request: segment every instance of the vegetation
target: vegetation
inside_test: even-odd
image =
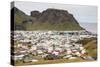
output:
[[[77,62],[87,62],[87,60],[84,60],[80,58],[76,58],[78,59],[69,59],[71,60],[67,59],[62,59],[50,60],[46,60],[42,59],[37,62],[24,63],[21,61],[17,63],[16,62],[16,66],[27,65],[31,65],[44,64],[51,64],[60,63],[64,63],[68,62],[66,63]],[[90,61],[89,60],[89,62],[90,62]]]
[[[96,60],[97,58],[97,38],[85,38],[85,39],[77,41],[76,43],[82,43],[85,49],[87,50],[88,54]]]
[[[95,40],[97,41],[97,38],[93,37],[91,38],[85,38],[81,40],[79,40],[75,43],[81,43],[85,46],[88,42]]]
[[[85,48],[91,57],[92,56],[96,61],[97,57],[97,44],[96,40],[93,40],[89,42],[85,45]]]
[[[39,23],[33,24],[27,24],[26,26],[27,30],[56,30],[60,31],[65,30],[81,30],[83,28],[81,28],[76,24],[70,23],[72,24],[68,23],[63,23],[55,24],[51,24],[47,22],[43,23],[41,23],[37,24]],[[74,27],[74,28],[73,29],[73,27]]]

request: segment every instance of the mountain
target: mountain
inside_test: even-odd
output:
[[[11,10],[11,17],[12,19],[10,20],[14,20],[11,22],[14,23],[14,30],[26,30],[26,28],[24,24],[23,26],[23,22],[28,21],[33,21],[35,19],[32,17],[27,15],[23,12],[17,8],[15,7],[14,6]]]
[[[50,8],[43,11],[44,12],[35,11],[31,11],[31,15],[29,16],[27,15],[23,12],[17,8],[15,7],[13,7],[11,11],[13,12],[14,16],[14,20],[15,28],[13,29],[18,30],[83,30],[83,29],[79,24],[72,14],[71,15],[68,11],[64,10]]]

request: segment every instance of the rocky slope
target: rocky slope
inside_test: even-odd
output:
[[[12,7],[11,13],[14,14],[14,24],[15,24],[14,28],[15,26],[14,30],[83,30],[83,29],[79,24],[72,14],[71,15],[68,11],[64,10],[50,8],[43,11],[44,12],[35,11],[31,11],[31,15],[29,16],[25,14],[25,13],[18,9],[19,8],[14,7],[13,9]]]

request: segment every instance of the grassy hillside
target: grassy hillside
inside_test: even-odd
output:
[[[87,51],[89,55],[96,59],[97,57],[97,38],[86,38],[77,42],[78,43],[82,43],[84,47]]]
[[[27,15],[23,12],[17,8],[15,6],[14,8],[13,6],[12,11],[14,14],[14,23],[18,24],[22,24],[22,22],[26,20],[33,19],[33,17]]]
[[[66,23],[55,24],[45,23],[41,23],[37,24],[38,23],[34,24],[27,24],[26,26],[27,30],[56,30],[60,31],[65,30],[80,30],[83,29],[76,24],[70,23],[72,24]]]
[[[14,12],[14,18],[15,30],[82,30],[83,29],[74,18],[71,14],[68,14],[68,17],[67,14],[65,14],[67,15],[63,14],[64,12],[66,13],[66,11],[63,12],[63,11],[59,10],[48,11],[48,10],[44,12],[46,13],[40,14],[40,15],[38,19],[35,17],[26,15],[25,13],[18,9],[19,8],[14,7],[13,9],[12,7],[12,12]],[[58,12],[56,16],[56,12],[53,14],[54,11],[56,11],[59,12],[60,11],[61,15],[62,14],[64,15],[61,16]],[[53,13],[52,14],[47,13],[49,12]],[[47,19],[45,18],[48,17]],[[60,19],[57,19],[58,18]]]
[[[97,44],[96,40],[93,40],[89,42],[85,45],[85,48],[88,52],[90,56],[95,57],[97,57]]]

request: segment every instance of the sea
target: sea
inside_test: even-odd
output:
[[[80,26],[84,28],[88,31],[94,33],[92,34],[97,34],[98,28],[97,23],[80,23]]]

